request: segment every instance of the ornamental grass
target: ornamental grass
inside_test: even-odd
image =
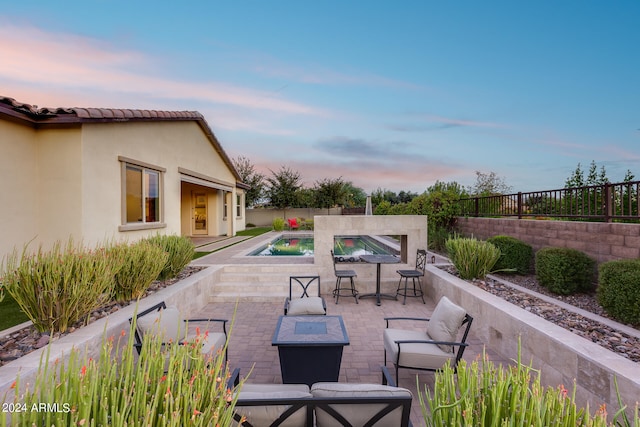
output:
[[[112,336],[103,340],[99,359],[93,359],[73,349],[67,361],[47,362],[49,354],[43,356],[34,384],[23,385],[19,377],[14,384],[14,395],[4,395],[3,407],[11,410],[1,414],[0,426],[28,427],[35,426],[110,426],[114,427],[215,426],[225,427],[240,424],[232,419],[238,392],[244,381],[232,389],[227,388],[230,373],[224,359],[226,345],[213,356],[206,356],[201,353],[202,342],[207,339],[207,333],[198,333],[195,339],[182,345],[163,345],[161,336],[146,336],[139,357],[133,345],[133,339],[128,339],[124,329],[117,339]],[[127,336],[132,337],[136,325],[132,325]]]
[[[158,276],[165,266],[170,255],[160,247],[144,240],[131,244],[121,244],[113,247],[110,251],[117,253],[122,260],[121,267],[114,277],[113,299],[119,302],[124,302],[136,299],[142,297],[151,284]]]
[[[419,390],[419,401],[426,426],[455,426],[474,427],[497,426],[573,427],[580,426],[589,427],[614,426],[640,427],[637,402],[631,422],[625,412],[626,408],[620,401],[620,409],[609,423],[606,405],[601,405],[592,415],[589,411],[589,407],[579,408],[575,402],[576,388],[570,393],[562,384],[555,388],[542,386],[540,380],[540,372],[520,362],[520,350],[515,366],[495,366],[484,354],[469,364],[462,359],[457,366],[457,372],[448,364],[439,372],[435,373],[435,384],[432,392],[426,386],[423,393]]]
[[[493,244],[473,238],[454,237],[447,240],[445,244],[447,251],[449,257],[456,268],[461,278],[465,280],[482,279],[491,272],[501,254],[500,250]]]
[[[25,314],[29,317],[38,331],[55,333],[66,331],[70,326],[109,301],[112,292],[114,275],[120,268],[122,259],[104,248],[89,250],[69,239],[65,246],[58,240],[49,251],[40,247],[36,253],[28,253],[26,245],[21,254],[16,250],[7,258],[0,271],[1,280],[5,289],[16,301]]]

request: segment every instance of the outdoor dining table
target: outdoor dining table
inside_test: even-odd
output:
[[[380,282],[381,278],[381,264],[386,264],[399,263],[400,259],[396,256],[383,254],[373,254],[369,255],[360,255],[360,259],[368,263],[373,263],[377,264],[376,283],[376,293],[360,294],[359,299],[365,298],[376,297],[376,305],[380,306],[382,298],[397,300],[397,295],[395,295],[381,293],[381,286]]]

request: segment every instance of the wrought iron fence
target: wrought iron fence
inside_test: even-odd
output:
[[[532,217],[541,217],[612,222],[640,222],[640,181],[632,181],[619,183],[578,187],[500,195],[464,198],[458,201],[462,216],[487,217],[496,217],[515,216],[519,218]]]

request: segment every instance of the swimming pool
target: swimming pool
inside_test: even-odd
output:
[[[337,262],[359,262],[359,255],[372,254],[387,254],[398,255],[399,251],[375,236],[335,236],[334,241],[334,254]],[[284,234],[277,238],[248,254],[250,256],[297,256],[310,257],[314,255],[314,242],[313,235],[288,235]]]

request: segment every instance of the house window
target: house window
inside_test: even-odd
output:
[[[120,159],[123,167],[123,226],[125,230],[127,227],[136,226],[162,226],[162,180],[164,169],[140,163],[134,163]]]
[[[242,217],[242,196],[241,194],[237,194],[236,201],[236,215],[238,218]]]

